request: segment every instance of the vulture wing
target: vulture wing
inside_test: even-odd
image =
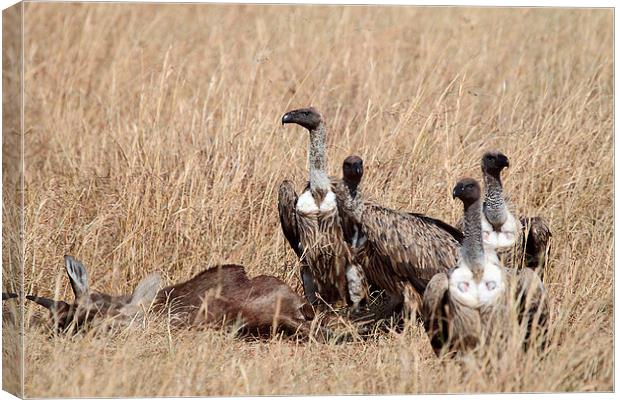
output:
[[[526,330],[525,342],[524,344],[526,348],[531,346],[544,348],[546,346],[549,317],[549,306],[546,289],[540,277],[532,269],[526,268],[517,269],[511,268],[506,270],[508,277],[516,282],[516,299],[518,307],[518,312],[519,322],[525,326]]]
[[[551,230],[545,220],[537,216],[535,217],[521,217],[520,219],[523,230],[524,241],[523,245],[525,248],[525,260],[528,268],[535,269],[544,266],[545,260],[548,254],[550,247]],[[541,275],[541,280],[543,271],[538,271]]]
[[[448,290],[449,286],[448,277],[445,273],[435,274],[428,284],[424,293],[423,300],[422,314],[425,329],[429,337],[433,349],[438,356],[442,349],[449,339],[449,316],[447,311],[448,299]]]
[[[292,182],[288,180],[284,180],[279,188],[278,207],[281,227],[284,234],[291,247],[301,261],[300,269],[301,279],[305,296],[309,303],[314,304],[317,302],[316,293],[318,289],[315,279],[311,272],[306,259],[302,257],[304,250],[301,241],[297,216],[296,208],[298,197],[296,193]],[[333,187],[337,185],[337,180],[334,178],[330,178]],[[307,182],[306,187],[304,191],[309,189],[309,182]]]
[[[435,274],[446,271],[456,265],[458,252],[462,235],[458,230],[439,220],[417,214],[400,212],[382,207],[368,202],[365,206],[362,223],[363,230],[367,238],[368,275],[370,280],[379,286],[395,292],[399,291],[395,281],[409,281],[419,293],[424,293],[425,286]]]
[[[292,182],[288,180],[284,180],[279,187],[278,208],[281,225],[282,230],[291,247],[300,259],[304,251],[301,246],[299,234],[296,217],[296,211],[295,209],[298,197],[294,189]]]

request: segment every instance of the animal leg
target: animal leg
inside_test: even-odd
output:
[[[403,288],[404,304],[404,308],[405,318],[414,319],[420,312],[422,305],[422,298],[418,292],[415,289],[411,283],[406,283]]]
[[[355,264],[347,264],[346,271],[347,285],[349,297],[352,303],[352,311],[356,313],[359,309],[359,305],[362,300],[366,297],[366,291],[363,272],[360,265]]]
[[[316,295],[317,291],[316,283],[308,265],[303,263],[300,268],[302,282],[304,293],[305,298],[310,304],[315,305],[318,299]]]

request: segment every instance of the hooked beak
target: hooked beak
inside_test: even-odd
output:
[[[462,195],[464,189],[463,185],[459,184],[453,188],[452,195],[453,199],[454,199]]]
[[[505,155],[501,154],[498,156],[498,160],[499,162],[501,167],[509,167],[509,161],[507,157]]]
[[[286,124],[287,123],[292,123],[294,119],[292,112],[287,112],[289,113],[284,114],[281,121],[282,121],[282,125]]]

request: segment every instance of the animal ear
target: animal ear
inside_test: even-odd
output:
[[[127,315],[135,314],[140,311],[140,308],[148,308],[153,301],[158,292],[161,281],[161,276],[157,273],[152,273],[142,280],[136,287],[133,292],[131,302],[123,307],[122,312]]]
[[[89,289],[88,280],[88,274],[83,264],[79,261],[68,255],[65,255],[65,267],[70,280],[73,291],[76,299],[87,293]]]
[[[139,303],[145,305],[149,305],[154,299],[157,293],[160,286],[161,280],[161,276],[157,273],[152,273],[143,279],[136,287],[133,293],[132,298],[132,303]]]

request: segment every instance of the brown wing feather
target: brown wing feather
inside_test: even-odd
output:
[[[301,258],[309,267],[317,286],[317,290],[324,300],[333,305],[340,300],[347,302],[345,268],[351,258],[350,252],[344,240],[337,209],[329,210],[306,214],[298,212],[296,214],[300,241],[304,252]]]
[[[398,281],[408,281],[422,294],[426,285],[436,273],[443,272],[456,265],[459,245],[453,230],[447,230],[442,228],[445,223],[437,224],[436,220],[414,214],[400,212],[382,207],[371,203],[366,203],[362,223],[363,230],[367,238],[365,253],[369,264],[366,272],[371,283],[389,291],[400,291]]]
[[[303,253],[303,249],[301,248],[298,227],[295,213],[295,208],[298,197],[294,189],[292,182],[288,180],[284,180],[279,187],[278,198],[278,208],[281,226],[284,235],[292,248],[298,257],[301,257]]]
[[[446,309],[448,302],[448,277],[445,273],[435,274],[428,284],[424,293],[423,300],[422,315],[425,329],[429,337],[433,349],[438,356],[442,348],[449,342],[449,316]]]
[[[519,269],[510,268],[506,269],[507,277],[516,281],[516,290],[515,294],[518,307],[518,311],[519,323],[524,324],[526,328],[525,346],[528,347],[533,345],[540,344],[543,348],[546,344],[549,318],[549,306],[547,292],[541,279],[536,272],[529,268]]]
[[[525,260],[527,268],[536,269],[544,266],[546,258],[550,249],[550,241],[552,234],[549,226],[543,218],[537,216],[533,217],[521,217],[520,220],[523,227],[523,231],[524,243],[521,245],[525,247]],[[541,278],[542,280],[542,270],[540,270]]]

